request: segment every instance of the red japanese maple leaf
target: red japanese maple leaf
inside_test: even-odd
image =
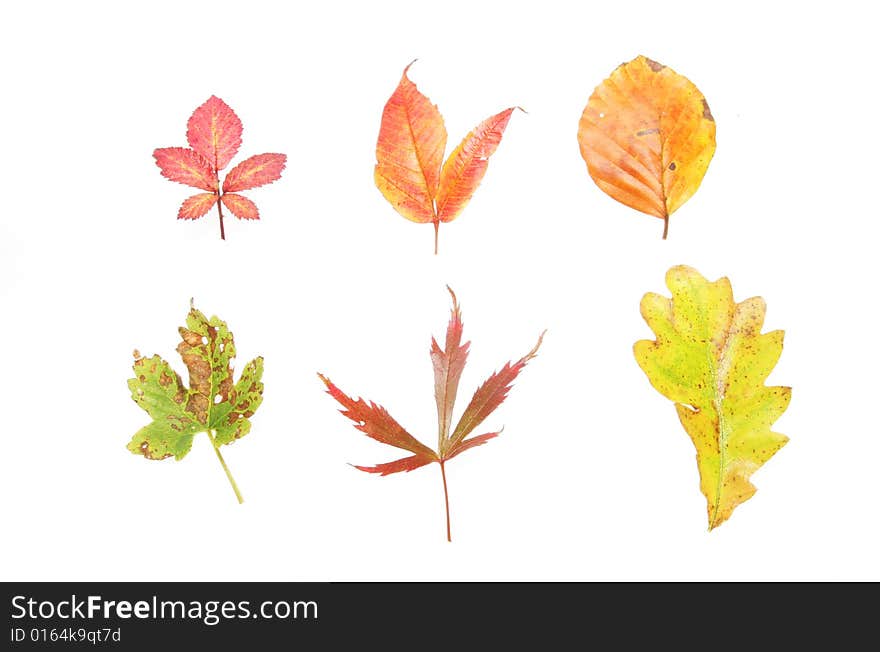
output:
[[[474,436],[469,436],[506,398],[513,382],[528,362],[535,357],[543,339],[543,332],[533,349],[514,363],[508,362],[498,371],[492,374],[476,391],[454,429],[450,426],[460,378],[465,366],[470,342],[461,343],[463,327],[459,306],[454,293],[449,289],[452,299],[451,317],[448,325],[444,350],[432,336],[430,352],[435,378],[435,394],[439,425],[438,448],[436,452],[413,437],[380,405],[360,398],[356,400],[345,394],[324,375],[318,374],[327,388],[327,392],[343,406],[342,414],[356,423],[355,428],[377,441],[411,452],[411,456],[373,466],[355,466],[359,470],[384,476],[403,471],[411,471],[435,462],[439,463],[443,483],[446,512],[447,539],[451,542],[451,531],[445,463],[466,450],[484,444],[501,433],[501,429]]]
[[[157,148],[153,154],[162,175],[170,180],[206,191],[187,198],[178,210],[178,219],[197,219],[205,215],[216,203],[219,217],[221,239],[225,239],[223,205],[239,219],[259,220],[259,213],[255,204],[239,192],[268,184],[279,179],[286,164],[286,155],[275,153],[258,154],[243,161],[228,172],[221,187],[218,172],[225,168],[236,154],[241,144],[242,122],[231,108],[216,96],[212,96],[194,111],[187,124],[187,138],[190,148],[179,147]]]

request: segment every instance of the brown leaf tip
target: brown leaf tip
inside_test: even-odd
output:
[[[418,59],[416,59],[418,58],[414,59],[404,68],[403,72],[402,77],[408,79],[407,73],[410,68]]]
[[[702,98],[703,110],[703,118],[714,122],[714,118],[711,112],[708,104],[705,98]]]
[[[548,331],[546,329],[540,334],[537,342],[533,348],[525,357],[525,359],[530,360],[536,356],[539,349],[543,342],[544,337]]]
[[[451,296],[453,304],[453,311],[456,312],[459,310],[459,307],[456,295],[449,285],[446,285],[446,288]]]
[[[647,57],[643,57],[646,63],[650,69],[654,72],[659,72],[667,66],[651,59]]]
[[[133,353],[133,357],[137,360],[141,359],[143,357],[139,350],[134,348]]]

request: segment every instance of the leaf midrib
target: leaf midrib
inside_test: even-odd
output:
[[[731,340],[733,315],[727,325],[723,340],[718,348],[717,365],[714,357],[710,355],[710,371],[714,387],[713,406],[716,412],[718,420],[719,466],[719,472],[716,487],[713,514],[710,520],[710,526],[715,528],[720,508],[721,496],[727,461],[726,449],[729,433],[729,429],[725,422],[723,411],[723,403],[726,397],[724,389],[730,366],[728,355]]]

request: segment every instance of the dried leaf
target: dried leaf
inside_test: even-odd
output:
[[[258,357],[247,364],[238,383],[233,384],[232,360],[236,357],[233,336],[225,323],[215,316],[208,320],[203,313],[191,307],[185,326],[179,329],[182,340],[177,349],[189,371],[189,390],[184,386],[180,377],[169,364],[157,355],[147,358],[135,352],[134,377],[127,381],[133,400],[154,419],[135,434],[128,445],[128,449],[149,459],[159,460],[173,456],[179,461],[190,451],[194,436],[201,432],[207,433],[239,501],[244,501],[218,447],[245,436],[251,429],[250,419],[262,401],[262,383],[263,359]]]
[[[696,192],[706,172],[715,150],[715,122],[704,97],[693,83],[669,68],[643,56],[618,67],[593,93],[581,117],[578,134],[581,152],[593,180],[604,192],[625,205],[664,220],[663,239],[667,237],[669,217]]]
[[[219,98],[212,96],[194,111],[187,124],[187,140],[191,147],[205,157],[217,172],[225,168],[238,151],[241,144],[243,127],[241,121],[231,108]]]
[[[634,356],[656,390],[675,403],[680,421],[695,444],[702,491],[706,498],[710,531],[728,519],[734,508],[756,493],[749,477],[788,441],[787,436],[770,431],[770,427],[787,408],[792,393],[789,387],[768,387],[763,384],[782,353],[783,330],[761,334],[766,308],[763,299],[756,297],[735,304],[728,278],[709,282],[691,267],[680,266],[671,268],[666,276],[666,283],[672,294],[671,299],[652,293],[645,294],[641,303],[641,313],[657,337],[656,341],[642,340],[634,345]]]
[[[433,223],[435,228],[435,255],[440,223],[454,220],[470,199],[481,181],[488,164],[488,159],[497,149],[513,109],[508,109],[484,121],[467,136],[444,164],[443,159],[447,137],[444,121],[436,106],[416,88],[406,75],[412,63],[405,68],[398,86],[385,105],[376,150],[377,163],[374,172],[375,183],[382,194],[403,217],[416,223]]]
[[[377,162],[374,174],[377,187],[402,216],[412,221],[422,223],[435,221],[434,199],[438,188],[447,136],[443,119],[435,105],[417,89],[407,76],[411,64],[405,68],[398,86],[384,107],[376,151]]]
[[[255,220],[259,219],[259,213],[255,204],[247,198],[241,195],[233,193],[225,193],[222,197],[222,202],[237,218],[244,219]]]
[[[210,191],[217,191],[218,184],[216,176],[207,160],[194,150],[178,147],[159,148],[154,151],[154,158],[163,176],[172,181]]]
[[[515,364],[508,363],[498,372],[492,375],[477,391],[455,429],[455,433],[450,437],[451,420],[459,382],[467,358],[469,343],[460,343],[463,329],[460,309],[454,293],[449,289],[453,304],[445,342],[445,349],[441,349],[436,340],[432,338],[430,353],[435,375],[435,396],[438,412],[438,453],[424,445],[408,432],[379,405],[346,395],[324,375],[318,374],[325,385],[329,394],[343,406],[342,414],[353,421],[357,429],[377,441],[412,452],[412,456],[373,466],[356,466],[358,470],[384,475],[413,470],[434,462],[440,465],[446,503],[447,539],[451,541],[451,535],[445,467],[445,463],[462,452],[485,443],[500,434],[500,430],[465,439],[467,435],[499,406],[506,397],[511,384],[528,361],[535,356],[543,338],[543,332],[535,347]]]
[[[163,176],[172,180],[206,190],[211,193],[194,195],[184,201],[178,212],[178,219],[199,220],[217,203],[221,239],[225,239],[223,206],[240,219],[259,220],[259,211],[251,200],[237,193],[271,183],[279,179],[286,164],[285,154],[270,153],[255,155],[236,165],[227,175],[221,189],[218,171],[226,166],[237,152],[241,144],[242,124],[230,107],[214,95],[193,113],[188,122],[187,137],[192,149],[176,147],[155,149],[154,156]]]
[[[443,167],[436,201],[438,218],[442,222],[449,222],[455,219],[469,202],[486,172],[489,158],[497,149],[514,109],[509,108],[480,123],[474,130],[470,132],[450,155]]]
[[[223,192],[238,192],[266,185],[280,179],[281,175],[286,163],[286,156],[282,154],[268,153],[253,156],[235,166],[227,175],[223,184]]]
[[[205,215],[214,205],[217,201],[218,197],[215,193],[202,193],[187,198],[183,203],[178,213],[178,219],[197,219]]]

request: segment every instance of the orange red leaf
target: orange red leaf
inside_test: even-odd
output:
[[[508,109],[485,120],[466,136],[444,164],[443,160],[447,137],[444,121],[436,106],[416,88],[406,75],[412,63],[405,68],[398,86],[384,107],[376,149],[375,184],[382,194],[403,217],[416,223],[433,223],[435,231],[435,255],[440,222],[449,222],[456,218],[471,198],[485,173],[489,158],[496,150],[514,109]]]
[[[400,472],[408,472],[422,467],[433,462],[437,461],[435,457],[430,457],[423,455],[414,455],[391,462],[378,464],[371,467],[355,465],[357,469],[365,472],[378,474],[382,476]]]
[[[664,239],[667,234],[669,217],[696,192],[707,170],[715,149],[715,123],[705,98],[693,83],[666,66],[643,56],[618,67],[592,94],[580,120],[578,135],[581,152],[593,180],[605,193],[631,208],[664,220]]]
[[[209,99],[195,110],[187,123],[187,139],[191,147],[207,159],[216,171],[223,170],[240,148],[243,127],[241,121],[231,108],[219,98],[212,95]]]
[[[506,363],[502,369],[492,374],[476,391],[461,417],[450,439],[449,449],[453,450],[460,445],[464,445],[463,440],[493,412],[506,398],[513,382],[521,371],[531,359],[535,357],[543,339],[544,333],[542,333],[533,349],[515,363]]]
[[[255,220],[259,219],[259,212],[256,205],[248,198],[238,194],[232,193],[224,193],[221,198],[223,205],[227,207],[233,214],[240,219]]]
[[[377,162],[374,173],[376,185],[386,198],[402,216],[412,221],[422,223],[436,221],[434,199],[437,193],[447,136],[443,119],[437,108],[406,76],[411,64],[404,69],[398,86],[384,107],[376,151]]]
[[[211,194],[198,194],[186,199],[178,211],[178,219],[198,219],[205,215],[219,199],[218,214],[221,239],[225,239],[223,206],[240,219],[259,220],[259,211],[252,201],[237,192],[269,184],[279,179],[286,164],[286,155],[276,153],[269,153],[252,156],[238,164],[226,175],[221,192],[218,171],[226,166],[235,155],[241,145],[242,123],[231,108],[214,95],[194,111],[187,123],[187,138],[192,148],[173,147],[155,149],[154,156],[163,176],[171,180],[209,191]]]
[[[463,139],[459,145],[450,155],[443,166],[436,200],[437,214],[440,221],[449,222],[455,219],[471,199],[487,170],[489,157],[497,150],[514,108],[509,108],[483,121]]]
[[[172,181],[200,189],[211,191],[217,190],[218,185],[216,176],[209,162],[201,155],[192,149],[180,147],[156,148],[153,153],[157,165],[160,169],[162,176]]]
[[[367,402],[360,398],[356,400],[346,395],[325,376],[318,374],[325,385],[328,393],[340,403],[345,409],[339,412],[356,423],[355,428],[372,438],[383,443],[415,453],[418,457],[426,457],[433,461],[437,459],[433,451],[410,435],[383,407],[372,402]]]
[[[218,199],[217,193],[200,193],[186,199],[179,210],[178,215],[178,219],[190,219],[194,220],[204,216],[214,205]]]
[[[228,172],[223,183],[223,192],[237,192],[254,188],[271,183],[279,179],[286,164],[286,154],[267,153],[250,157],[238,164]]]
[[[460,309],[454,292],[447,287],[453,302],[450,319],[447,329],[444,351],[432,336],[430,355],[434,369],[435,381],[435,397],[438,413],[440,455],[443,456],[451,425],[453,408],[456,398],[460,378],[466,363],[470,343],[461,344],[463,326]]]
[[[449,433],[458,386],[469,352],[469,342],[461,343],[463,328],[460,309],[455,293],[447,287],[452,299],[451,314],[446,333],[444,350],[432,336],[430,352],[435,378],[435,395],[438,417],[438,452],[433,451],[410,434],[379,405],[347,396],[322,374],[318,374],[331,396],[343,406],[342,414],[353,421],[357,429],[377,441],[412,452],[411,456],[373,466],[355,466],[359,470],[384,476],[400,472],[407,472],[435,462],[439,463],[446,501],[447,539],[451,540],[448,493],[444,463],[461,453],[485,443],[500,434],[500,430],[465,439],[469,433],[503,402],[512,383],[526,363],[535,356],[543,338],[543,333],[534,348],[515,364],[508,363],[479,388],[451,437]]]
[[[496,432],[486,433],[462,441],[452,448],[446,458],[448,460],[469,449],[486,443],[491,439],[497,437],[500,433],[500,431]]]

